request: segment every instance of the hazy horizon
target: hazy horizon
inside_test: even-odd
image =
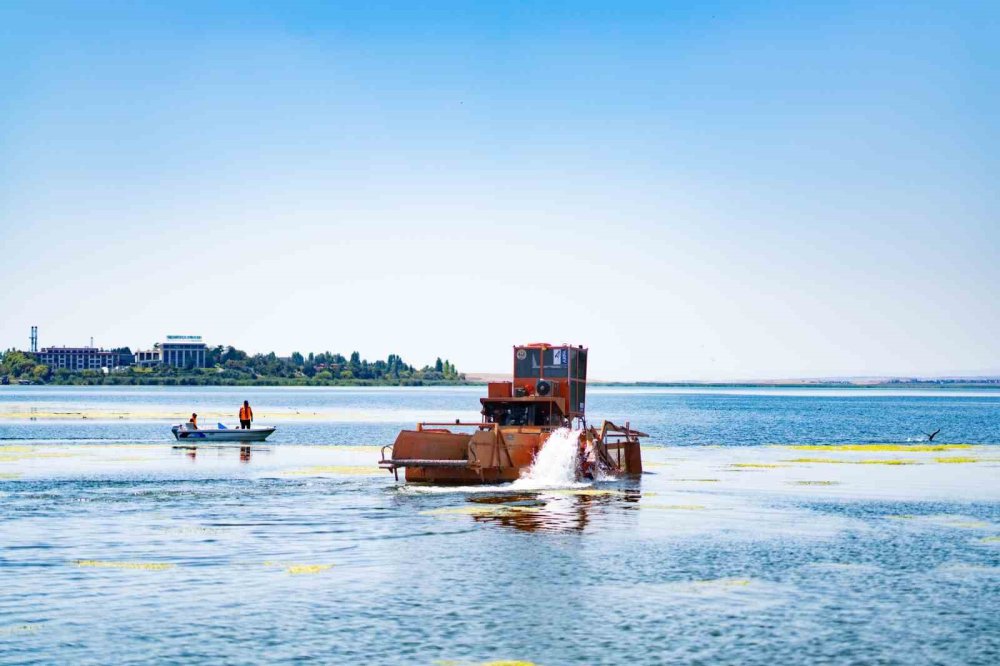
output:
[[[571,4],[394,3],[348,6],[314,2],[133,5],[33,1],[0,5],[0,229],[5,289],[0,290],[0,348],[27,348],[29,326],[39,325],[41,345],[149,346],[169,334],[192,334],[254,352],[359,352],[370,360],[395,353],[416,366],[446,357],[464,372],[508,372],[512,345],[539,340],[589,345],[592,378],[641,381],[897,376],[1000,375],[999,153],[1000,51],[995,35],[1000,6],[980,1],[940,5],[847,2],[797,7],[765,2]]]

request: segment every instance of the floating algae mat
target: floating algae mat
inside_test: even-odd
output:
[[[771,469],[785,467],[788,465],[769,463],[731,463],[730,467],[746,469]]]
[[[935,461],[939,463],[949,463],[953,464],[970,463],[977,463],[981,461],[977,458],[967,457],[935,457]]]
[[[328,570],[334,566],[331,564],[301,564],[288,566],[286,570],[291,575],[316,574]]]
[[[160,571],[174,568],[176,565],[171,563],[151,562],[131,562],[111,561],[89,560],[78,560],[74,563],[79,567],[122,569]]]
[[[335,465],[333,466],[315,466],[281,472],[285,475],[312,475],[331,474],[340,475],[377,476],[381,475],[381,471],[378,467],[372,466],[363,466]]]
[[[936,452],[953,450],[970,449],[976,446],[971,444],[942,444],[938,445],[930,444],[851,444],[847,445],[795,445],[786,448],[808,451],[852,451],[875,452]]]
[[[885,465],[921,465],[920,461],[905,459],[872,459],[858,460],[823,458],[795,458],[797,459],[784,460],[783,462],[793,463],[822,464],[861,464],[872,465],[876,464]]]
[[[311,564],[269,561],[266,561],[262,564],[266,567],[275,567],[284,569],[286,573],[293,575],[301,575],[316,574],[331,569],[334,565],[330,563],[315,563]]]

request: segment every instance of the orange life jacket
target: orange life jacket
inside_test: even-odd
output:
[[[242,406],[239,411],[239,420],[252,420],[252,409],[248,406]]]

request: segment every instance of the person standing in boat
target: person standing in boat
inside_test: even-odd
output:
[[[239,410],[240,429],[250,429],[253,418],[253,412],[247,400],[244,400],[243,406]]]

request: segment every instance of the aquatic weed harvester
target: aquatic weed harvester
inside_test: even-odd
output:
[[[393,473],[398,481],[400,468],[405,469],[405,481],[441,484],[469,484],[514,481],[532,464],[553,433],[562,428],[571,429],[571,434],[578,437],[577,475],[581,478],[592,478],[597,475],[638,475],[643,472],[639,439],[647,434],[605,420],[599,428],[587,425],[585,413],[586,397],[587,349],[581,346],[533,343],[514,347],[513,381],[488,382],[487,397],[480,398],[482,420],[478,422],[418,423],[415,430],[401,430],[393,445],[383,447],[379,466]]]

